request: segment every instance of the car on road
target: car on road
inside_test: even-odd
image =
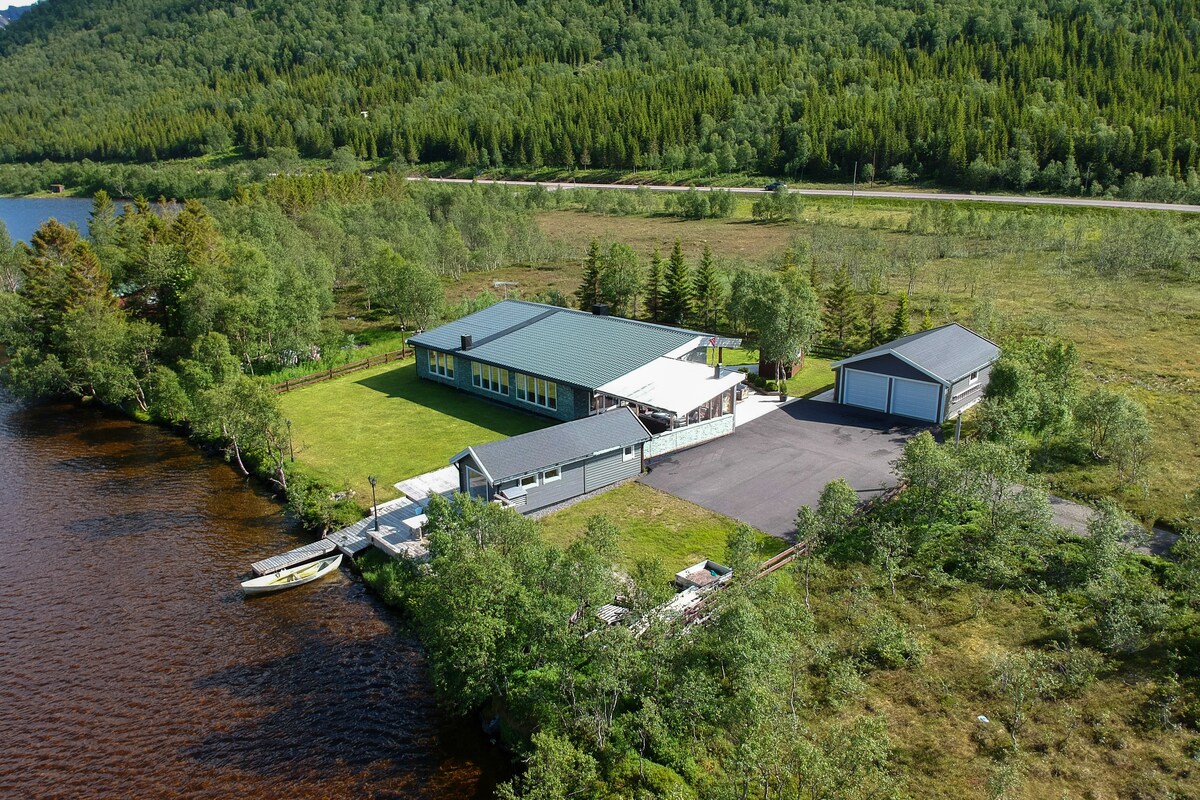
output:
[[[786,189],[788,184],[780,181],[775,181],[766,185],[764,188],[765,191],[772,192],[779,190]]]

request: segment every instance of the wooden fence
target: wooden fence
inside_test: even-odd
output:
[[[282,393],[323,382],[353,372],[399,360],[412,355],[413,350],[403,348],[375,355],[364,359],[310,374],[297,378],[274,384],[273,388],[276,393]]]

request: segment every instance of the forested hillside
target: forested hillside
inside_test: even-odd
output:
[[[319,157],[347,145],[361,157],[493,167],[690,168],[704,174],[739,172],[848,180],[858,163],[858,177],[926,178],[978,188],[1001,186],[1069,193],[1107,191],[1134,174],[1158,178],[1156,194],[1168,197],[1200,162],[1199,0],[1034,0],[1018,5],[1000,0],[846,0],[663,0],[587,2],[583,0],[435,0],[419,4],[382,0],[265,0],[243,4],[170,0],[45,0],[0,34],[0,161],[155,160],[226,151],[235,146],[253,158],[280,147]]]

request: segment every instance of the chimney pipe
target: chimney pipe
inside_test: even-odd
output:
[[[606,304],[598,303],[592,305],[592,314],[599,316],[609,316],[609,306]]]
[[[714,369],[713,378],[718,380],[721,376],[721,365],[718,361],[718,363],[714,365]]]
[[[466,351],[470,350],[473,344],[473,339],[472,335],[467,334],[463,334],[461,337],[461,350]]]

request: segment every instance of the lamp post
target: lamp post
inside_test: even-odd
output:
[[[374,518],[374,531],[379,532],[378,511],[376,501],[375,486],[376,488],[377,480],[374,475],[369,475],[368,480],[371,486],[372,494],[372,499]]]
[[[286,418],[285,422],[288,434],[289,453],[291,462],[294,463],[294,452],[291,428],[292,428],[292,421]]]

